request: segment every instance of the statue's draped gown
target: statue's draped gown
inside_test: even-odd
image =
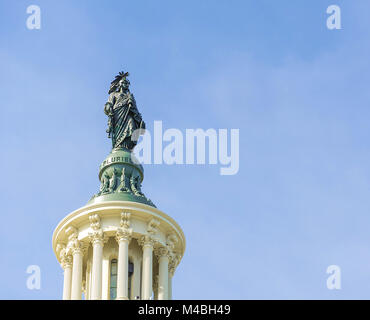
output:
[[[124,147],[131,150],[136,145],[136,141],[132,141],[131,138],[132,135],[135,130],[140,128],[145,130],[145,125],[139,112],[136,106],[135,100],[132,94],[128,91],[124,93],[118,92],[113,92],[110,94],[106,108],[113,106],[113,125],[112,129],[113,147],[115,148]]]

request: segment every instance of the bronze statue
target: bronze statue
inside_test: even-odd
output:
[[[145,124],[140,113],[137,108],[135,100],[129,89],[130,82],[127,78],[129,73],[120,72],[111,83],[108,100],[105,105],[104,110],[105,114],[108,116],[108,130],[107,128],[108,137],[112,139],[112,149],[125,148],[131,151],[136,146],[137,142],[138,136],[132,139],[135,130],[140,129],[145,129]]]

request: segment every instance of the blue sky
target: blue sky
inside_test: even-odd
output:
[[[130,71],[131,89],[149,129],[153,127],[153,120],[162,120],[164,128],[229,128],[240,128],[240,170],[236,176],[221,176],[217,165],[145,165],[144,191],[160,209],[175,218],[184,230],[187,240],[186,252],[174,278],[173,296],[178,299],[368,299],[370,295],[370,178],[369,107],[370,3],[365,0],[348,0],[170,1],[21,1],[1,0],[0,5],[0,89],[1,97],[0,140],[2,179],[0,190],[1,199],[0,266],[0,298],[23,299],[59,299],[62,295],[63,274],[51,248],[52,231],[64,216],[85,204],[98,189],[98,166],[109,152],[110,143],[105,134],[106,120],[103,110],[109,84],[119,70]],[[342,290],[326,289],[326,268],[333,264],[340,266],[342,273]],[[326,8],[334,3],[342,9],[342,30],[328,30]],[[33,3],[41,7],[42,30],[28,30],[26,8]],[[41,290],[28,290],[26,268],[33,263],[41,267]]]

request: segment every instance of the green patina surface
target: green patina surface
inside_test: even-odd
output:
[[[135,100],[129,89],[130,82],[127,79],[128,73],[120,72],[112,82],[108,93],[110,94],[108,101],[105,105],[104,111],[108,116],[108,137],[112,139],[113,150],[102,163],[99,168],[99,179],[101,183],[99,192],[92,197],[88,203],[89,204],[97,203],[107,201],[132,201],[147,204],[155,207],[151,200],[146,197],[141,190],[141,184],[144,177],[143,172],[143,168],[134,157],[132,151],[136,144],[139,135],[144,132],[139,130],[145,129],[145,124],[137,108]],[[137,135],[133,138],[136,133]]]
[[[114,149],[102,163],[99,169],[99,179],[101,183],[99,192],[92,197],[88,203],[88,204],[97,203],[105,201],[132,201],[147,204],[155,207],[151,200],[146,197],[141,190],[141,184],[143,180],[143,168],[137,161],[129,149],[119,148],[121,149]]]

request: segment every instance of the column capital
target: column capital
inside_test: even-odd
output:
[[[130,241],[132,236],[132,230],[130,227],[131,223],[130,221],[131,213],[129,212],[123,211],[121,214],[120,227],[117,229],[116,234],[116,240],[119,244],[120,241]]]
[[[89,232],[89,238],[90,242],[94,245],[99,244],[103,245],[108,240],[105,235],[101,227],[101,220],[99,215],[97,214],[93,214],[89,216],[91,232]]]
[[[61,256],[65,253],[66,249],[66,245],[63,243],[57,243],[56,247],[56,251],[57,257],[61,258]]]
[[[108,240],[102,229],[97,229],[99,230],[94,230],[93,232],[89,232],[89,239],[92,244],[92,245],[99,244],[103,245]]]
[[[78,240],[77,236],[76,238],[68,242],[68,245],[66,246],[65,253],[68,255],[73,255],[79,253],[83,254],[87,252],[88,244],[88,242],[84,241]]]
[[[56,251],[58,259],[62,268],[65,269],[72,266],[72,258],[70,254],[68,254],[66,245],[63,243],[58,243],[56,247]]]
[[[73,254],[71,255],[79,254],[83,254],[83,246],[82,242],[76,239],[77,240],[72,241],[69,243],[70,251]]]
[[[61,265],[64,270],[67,268],[71,268],[72,266],[72,264],[73,260],[71,255],[66,253],[65,251],[64,253],[61,257]]]
[[[165,257],[170,258],[171,253],[170,252],[168,248],[161,246],[163,247],[159,247],[155,248],[154,252],[158,259],[162,258],[160,257]]]
[[[72,226],[67,227],[65,231],[65,232],[68,237],[68,243],[66,247],[66,253],[69,254],[73,255],[77,253],[82,253],[85,249],[85,245],[79,239],[78,241],[79,230],[75,227],[71,225]]]
[[[154,245],[156,241],[153,237],[148,235],[144,235],[138,240],[139,246],[140,244],[143,248],[146,247],[151,247],[153,250]]]
[[[132,229],[130,228],[124,228],[120,227],[122,228],[117,228],[116,235],[115,237],[117,242],[120,243],[121,241],[125,241],[130,242],[132,237]]]

